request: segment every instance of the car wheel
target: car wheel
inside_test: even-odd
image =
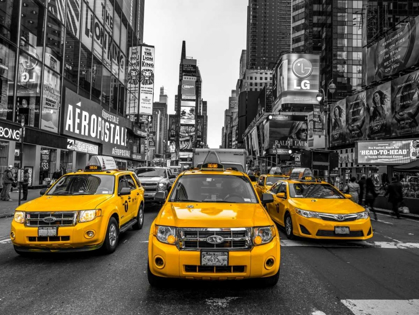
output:
[[[138,211],[137,218],[136,217],[137,221],[133,226],[134,231],[135,230],[139,230],[142,229],[144,221],[144,205],[142,202],[141,204]]]
[[[287,213],[285,217],[285,232],[288,239],[294,239],[295,237],[293,231],[293,226],[291,217],[289,213]]]
[[[271,287],[276,285],[279,279],[280,273],[280,269],[278,269],[278,271],[275,275],[265,278],[258,279],[260,280],[260,285],[264,287]]]
[[[152,273],[149,266],[149,262],[147,262],[147,275],[149,284],[154,287],[161,287],[166,284],[166,279],[155,275],[153,274]]]
[[[111,217],[108,226],[104,243],[101,248],[104,253],[109,254],[114,252],[115,251],[118,244],[119,234],[119,228],[116,219],[113,217]]]

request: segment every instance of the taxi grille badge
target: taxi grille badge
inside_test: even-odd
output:
[[[214,245],[223,243],[224,242],[224,238],[218,235],[212,235],[208,237],[207,237],[206,241],[211,244],[215,244]]]
[[[57,219],[55,217],[49,216],[50,217],[46,217],[42,219],[45,223],[52,223],[56,221]]]
[[[337,220],[342,221],[345,219],[343,215],[337,215],[336,218]]]

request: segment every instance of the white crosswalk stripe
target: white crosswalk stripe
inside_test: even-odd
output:
[[[419,299],[409,300],[383,300],[342,300],[341,302],[356,315],[403,315],[407,314],[412,315],[419,315]]]
[[[5,240],[0,240],[0,244],[7,244],[11,242],[11,239],[3,239]]]

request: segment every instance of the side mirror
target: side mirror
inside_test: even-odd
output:
[[[169,179],[176,179],[177,176],[173,174],[171,175],[169,175]]]
[[[284,192],[280,192],[275,195],[279,198],[286,199],[285,193]]]
[[[262,195],[262,204],[265,205],[265,204],[274,202],[274,199],[272,194],[270,193],[265,193],[263,194]]]
[[[47,190],[47,188],[44,188],[40,190],[40,194],[41,196],[45,194]]]
[[[155,201],[164,202],[166,199],[166,192],[164,191],[159,191],[161,192],[157,192],[154,197]]]
[[[344,197],[347,199],[351,199],[352,197],[352,195],[350,194],[344,194]]]
[[[256,177],[253,175],[249,175],[249,177],[252,182],[257,181]]]
[[[118,195],[130,195],[131,193],[131,189],[127,187],[123,187],[119,193]]]

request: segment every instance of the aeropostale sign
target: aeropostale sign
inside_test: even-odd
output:
[[[64,126],[64,134],[75,138],[88,140],[89,141],[102,144],[102,154],[107,155],[130,158],[131,153],[127,146],[127,129],[131,124],[128,119],[115,115],[105,110],[98,104],[79,95],[66,88],[64,111],[65,109]]]

